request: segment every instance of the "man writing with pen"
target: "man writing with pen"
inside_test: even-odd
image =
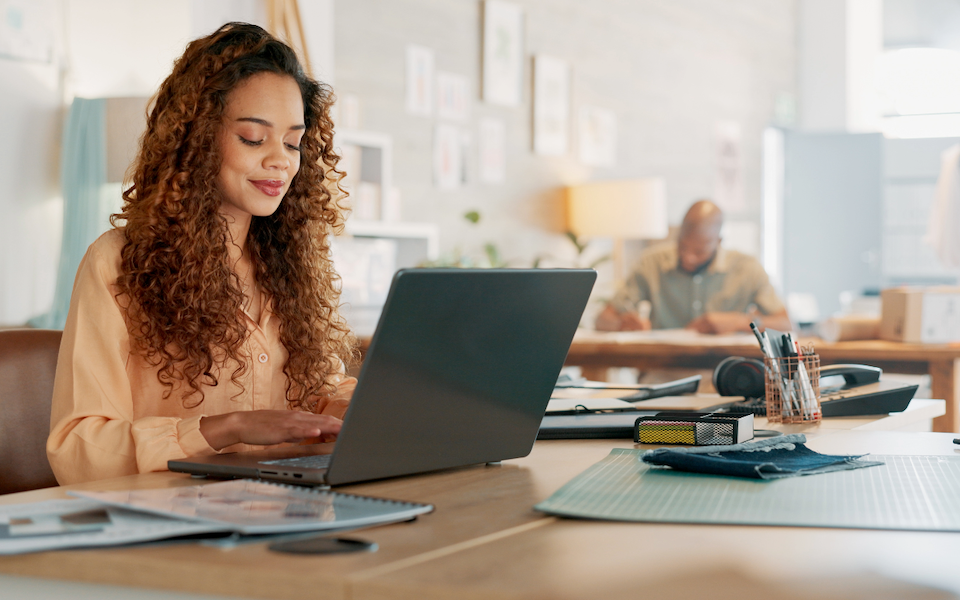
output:
[[[776,294],[762,266],[754,258],[739,252],[722,248],[720,233],[723,221],[722,211],[709,200],[700,200],[692,205],[684,217],[677,242],[652,248],[641,255],[636,267],[614,298],[597,317],[595,325],[598,330],[612,331],[687,328],[704,333],[718,334],[751,331],[750,323],[755,321],[761,326],[788,331],[792,328],[785,307]],[[643,316],[637,309],[647,302],[651,313]]]

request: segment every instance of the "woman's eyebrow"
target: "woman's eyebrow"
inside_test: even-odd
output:
[[[252,117],[241,117],[236,119],[236,121],[241,122],[250,122],[258,124],[264,126],[272,128],[275,125],[271,122],[260,118]],[[302,130],[306,128],[304,124],[290,126],[290,130]]]

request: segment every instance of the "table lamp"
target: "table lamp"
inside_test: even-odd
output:
[[[613,261],[614,282],[619,282],[623,276],[623,243],[625,239],[661,239],[667,237],[668,232],[665,184],[660,177],[639,179],[585,183],[567,187],[568,228],[578,237],[612,237],[614,241],[612,257]]]

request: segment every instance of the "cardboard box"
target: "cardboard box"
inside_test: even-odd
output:
[[[889,289],[881,291],[882,311],[880,330],[880,337],[886,340],[916,343],[946,343],[960,341],[960,287],[906,287]]]

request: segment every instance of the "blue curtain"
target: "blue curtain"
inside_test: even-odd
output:
[[[63,136],[61,156],[61,186],[63,194],[63,225],[62,244],[53,305],[50,311],[31,320],[30,325],[40,328],[62,329],[66,321],[74,279],[80,262],[88,247],[104,230],[101,208],[101,197],[106,178],[105,99],[91,99],[75,98],[71,106]]]

